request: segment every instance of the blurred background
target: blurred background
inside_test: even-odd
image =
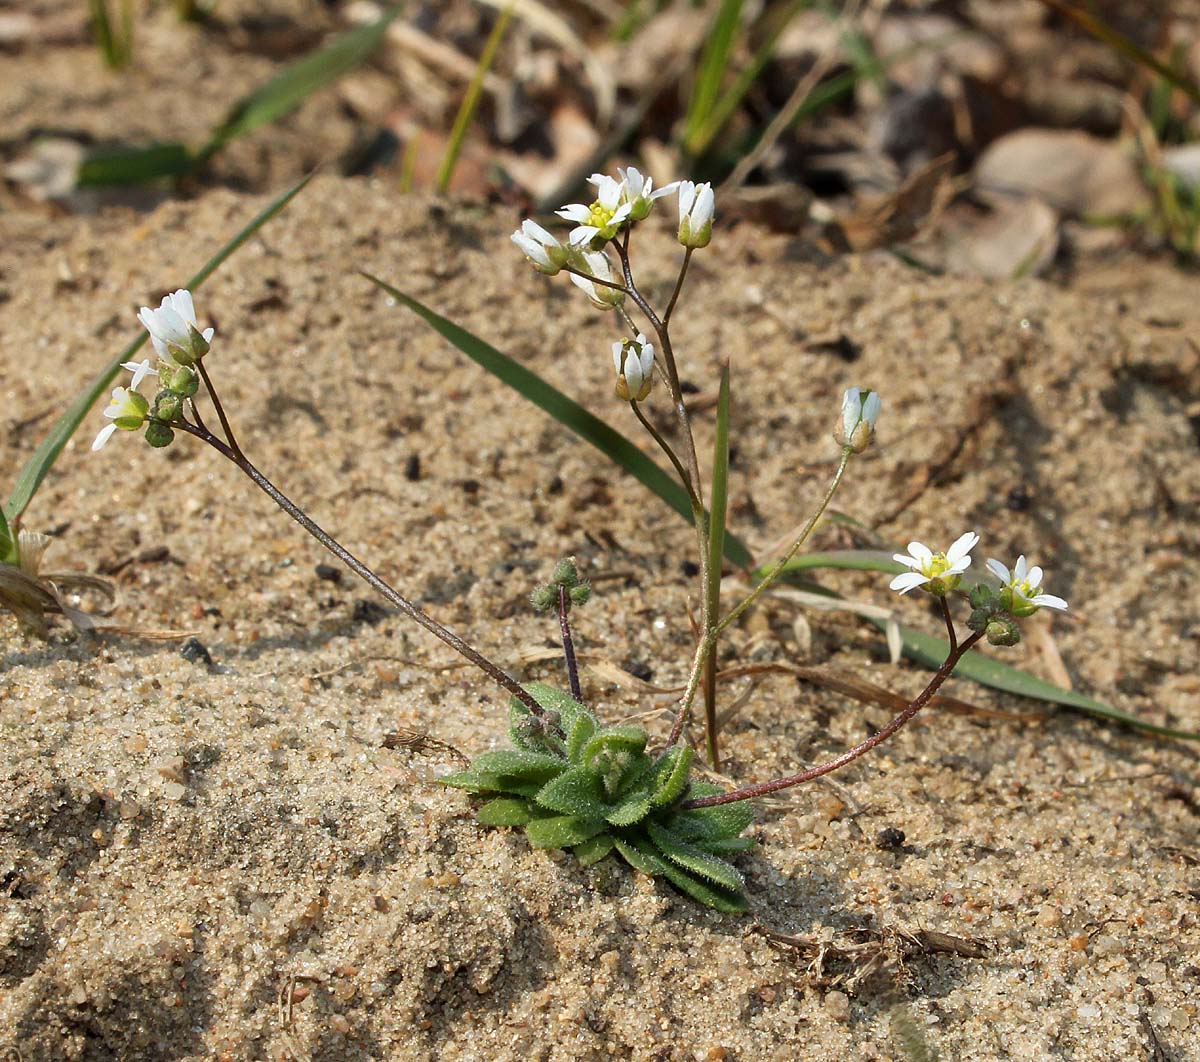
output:
[[[722,223],[751,220],[797,238],[816,254],[884,247],[917,269],[1005,278],[1044,274],[1065,281],[1084,265],[1134,252],[1190,268],[1200,228],[1199,4],[1052,0],[850,1],[839,5],[808,0],[450,0],[389,6],[366,0],[25,0],[0,4],[0,210],[84,213],[115,205],[139,211],[219,185],[254,192],[275,191],[319,165],[348,176],[373,175],[408,191],[510,203],[517,212],[545,212],[582,194],[588,173],[633,164],[664,181],[684,176],[715,183]]]

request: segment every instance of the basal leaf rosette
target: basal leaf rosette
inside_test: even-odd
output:
[[[722,792],[717,786],[691,779],[692,748],[679,744],[656,756],[646,752],[647,733],[637,726],[602,726],[588,710],[563,691],[534,682],[525,687],[547,714],[541,720],[514,697],[511,707],[510,738],[514,747],[481,754],[466,771],[441,778],[442,783],[486,798],[476,813],[482,825],[523,828],[533,847],[569,849],[587,866],[615,852],[638,871],[665,879],[681,891],[708,906],[727,913],[747,910],[741,874],[726,858],[753,846],[753,839],[740,836],[754,818],[748,801],[697,809],[682,808],[684,801]]]

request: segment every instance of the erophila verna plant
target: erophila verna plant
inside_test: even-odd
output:
[[[168,447],[180,432],[196,437],[233,463],[293,519],[405,614],[463,655],[511,695],[509,748],[488,752],[442,782],[484,798],[478,821],[491,826],[522,826],[534,847],[571,849],[585,865],[616,853],[637,869],[668,881],[702,903],[726,912],[745,909],[741,876],[728,859],[754,842],[741,836],[752,820],[751,799],[799,785],[848,764],[891,737],[928,703],[967,651],[983,638],[995,646],[1019,641],[1019,622],[1043,608],[1066,610],[1066,601],[1041,591],[1042,571],[1020,557],[1012,568],[990,559],[991,580],[964,587],[978,535],[962,534],[943,554],[914,541],[895,559],[909,569],[890,583],[902,595],[917,588],[937,599],[949,637],[950,652],[922,692],[877,733],[835,758],[792,775],[726,791],[695,776],[692,747],[685,740],[695,697],[705,691],[705,745],[710,764],[718,764],[715,661],[718,639],[782,573],[826,511],[853,457],[872,445],[882,402],[877,391],[856,386],[846,389],[831,432],[840,452],[833,478],[797,537],[742,600],[722,612],[719,589],[728,463],[729,366],[722,373],[712,480],[705,490],[689,411],[685,403],[669,327],[694,253],[710,245],[716,206],[711,186],[684,181],[659,188],[632,167],[616,176],[593,175],[596,199],[557,212],[575,225],[563,240],[530,219],[511,237],[537,271],[550,276],[565,272],[597,308],[612,312],[626,333],[612,342],[615,393],[666,456],[687,494],[694,523],[699,577],[700,620],[688,680],[664,741],[657,747],[641,726],[603,724],[583,700],[569,615],[592,595],[571,558],[558,563],[549,582],[532,590],[535,610],[558,613],[569,693],[538,683],[523,685],[396,590],[325,531],[249,461],[237,439],[207,368],[215,332],[200,325],[190,293],[178,290],[139,314],[159,357],[123,366],[134,374],[128,386],[115,389],[93,449],[101,449],[117,431],[141,432],[152,447]],[[678,206],[676,237],[684,252],[666,306],[652,306],[635,281],[630,246],[633,229],[650,216],[659,200],[674,195]],[[642,411],[658,380],[680,425],[681,453],[675,449]],[[959,639],[950,605],[959,597],[970,603],[966,637]],[[206,395],[217,425],[211,429],[201,408]],[[151,399],[138,389],[151,378],[159,385]]]

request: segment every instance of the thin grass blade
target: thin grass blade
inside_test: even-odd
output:
[[[367,59],[380,44],[388,27],[401,11],[403,3],[394,6],[375,22],[346,32],[329,45],[295,62],[238,102],[223,121],[212,133],[208,142],[197,155],[197,162],[203,162],[232,140],[262,126],[279,120],[301,105],[307,98],[335,81]]]
[[[722,0],[714,18],[696,76],[685,122],[684,145],[690,145],[714,108],[729,62],[743,7],[743,0]]]
[[[460,351],[586,441],[643,484],[690,522],[692,518],[690,503],[682,486],[626,437],[515,360],[381,279],[363,271],[365,278],[415,313]],[[725,555],[734,564],[745,566],[752,560],[748,549],[735,535],[725,535]]]
[[[3,512],[9,524],[15,524],[25,510],[69,439],[120,370],[121,364],[131,359],[149,337],[143,332],[119,353],[76,398],[52,428],[22,469]],[[264,225],[284,209],[309,181],[308,176],[272,201],[210,259],[185,285],[190,291],[199,288],[207,278]]]
[[[196,165],[196,159],[186,145],[180,142],[165,142],[137,147],[104,147],[92,148],[85,154],[76,178],[78,186],[105,186],[144,183],[158,178],[180,176],[189,172]]]
[[[438,171],[436,182],[438,190],[444,195],[448,190],[461,149],[479,103],[485,79],[493,63],[497,51],[512,18],[515,2],[509,4],[501,13],[485,44],[473,77],[462,102],[450,134],[446,152]]]
[[[0,563],[7,564],[18,564],[19,556],[16,542],[2,509],[0,509]]]

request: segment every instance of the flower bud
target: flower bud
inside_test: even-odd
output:
[[[871,444],[882,401],[874,390],[852,387],[845,391],[842,402],[841,416],[833,434],[835,441],[841,446],[848,448],[854,453],[861,453]]]
[[[167,389],[163,389],[155,397],[152,408],[152,416],[157,420],[169,423],[179,418],[182,410],[183,396],[177,392]]]
[[[1016,623],[1012,620],[1004,617],[998,617],[991,620],[986,627],[986,636],[988,643],[997,646],[1014,646],[1020,641],[1020,633]]]
[[[151,421],[147,426],[145,434],[146,441],[151,447],[160,448],[168,446],[174,439],[174,431],[166,424],[156,421]]]
[[[590,597],[591,591],[591,586],[587,583],[582,583],[573,587],[568,591],[568,595],[573,605],[582,605],[586,603]]]
[[[199,376],[193,368],[183,365],[173,365],[163,361],[159,371],[160,379],[165,388],[177,393],[184,398],[191,398],[197,393],[199,386]]]
[[[558,586],[551,584],[544,584],[535,588],[530,594],[530,603],[536,612],[545,612],[556,606],[558,599]]]
[[[612,344],[612,350],[617,377],[615,392],[624,401],[642,401],[651,393],[653,378],[654,346],[646,340],[645,334],[639,334],[635,340],[626,339]]]
[[[569,588],[576,586],[579,582],[578,570],[574,558],[570,557],[561,560],[557,563],[552,575],[552,583]]]
[[[679,220],[678,235],[679,244],[689,248],[698,249],[707,246],[711,239],[715,202],[714,194],[710,184],[706,183],[697,185],[690,181],[681,181],[678,187]]]

